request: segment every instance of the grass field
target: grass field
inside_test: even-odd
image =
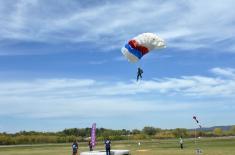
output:
[[[137,141],[128,141],[112,142],[112,149],[126,149],[130,150],[132,155],[191,155],[195,154],[195,145],[193,139],[184,139],[184,145],[185,147],[182,151],[179,147],[178,140],[157,140],[141,141],[141,146],[137,146]],[[71,149],[70,144],[47,144],[43,145],[37,145],[5,146],[0,146],[0,155],[71,155]],[[235,155],[235,138],[203,138],[197,142],[196,146],[203,150],[203,155]],[[79,151],[88,151],[87,143],[79,143]],[[104,148],[102,142],[97,145],[96,150],[103,150]]]

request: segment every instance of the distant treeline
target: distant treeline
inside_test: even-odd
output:
[[[54,143],[64,143],[73,142],[75,139],[81,142],[84,141],[88,141],[90,134],[90,128],[73,128],[71,129],[66,129],[60,132],[42,132],[28,131],[30,132],[22,131],[14,134],[4,133],[0,133],[0,145],[26,144]],[[101,141],[106,138],[110,138],[112,140],[133,140],[156,139],[177,138],[181,136],[185,138],[195,137],[195,132],[196,131],[182,128],[170,129],[163,129],[147,126],[140,130],[137,129],[129,130],[124,129],[120,130],[116,130],[101,128],[96,129],[97,141]],[[206,137],[223,136],[235,136],[235,126],[231,126],[229,130],[224,130],[221,128],[215,128],[211,131],[204,131],[197,128],[196,136]]]

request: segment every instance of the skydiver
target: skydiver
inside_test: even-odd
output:
[[[143,70],[139,67],[138,66],[137,75],[137,81],[140,79],[142,79]]]

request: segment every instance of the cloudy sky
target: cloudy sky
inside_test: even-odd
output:
[[[196,115],[203,126],[228,125],[235,124],[235,32],[235,17],[234,0],[196,0],[180,0],[176,1],[164,0],[135,0],[131,1],[123,0],[118,1],[94,0],[71,0],[67,1],[47,0],[0,0],[0,132],[15,132],[23,130],[54,131],[75,127],[90,127],[93,122],[97,122],[97,127],[101,127],[117,129],[141,129],[145,126],[153,126],[163,128],[174,128],[178,127],[191,128],[196,127],[191,117]],[[129,39],[143,32],[153,32],[164,38],[167,44],[167,48],[150,53],[143,58],[140,63],[136,64],[129,63],[121,54],[120,49]],[[144,69],[143,80],[137,84],[135,78],[138,65]]]

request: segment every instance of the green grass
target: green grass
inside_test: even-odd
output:
[[[196,146],[193,139],[184,139],[184,145],[185,147],[182,151],[179,147],[178,140],[157,140],[141,141],[141,145],[140,148],[137,144],[137,141],[121,141],[112,143],[112,149],[126,149],[131,150],[132,155],[195,155],[195,147],[198,147],[203,150],[203,155],[235,155],[235,138],[204,138],[197,142]],[[0,155],[71,155],[71,149],[70,144],[44,144],[46,145],[16,146],[8,146],[0,147]],[[79,143],[79,151],[88,151],[87,143]],[[95,150],[103,150],[104,147],[101,141],[97,146]]]

